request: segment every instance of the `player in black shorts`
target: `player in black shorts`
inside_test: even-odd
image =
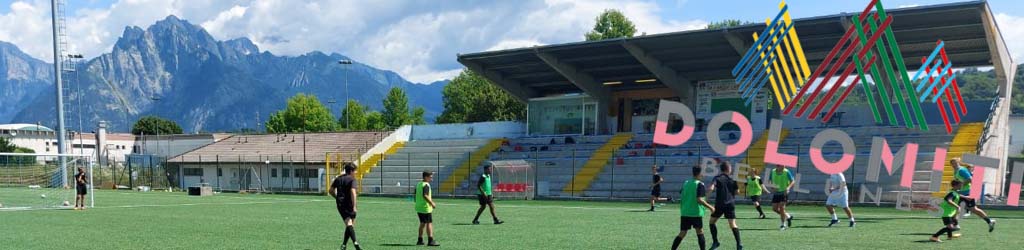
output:
[[[736,241],[736,249],[743,249],[738,227],[736,223],[735,206],[735,197],[738,193],[738,185],[731,177],[731,165],[727,162],[723,161],[719,165],[720,174],[713,179],[709,188],[709,192],[715,192],[715,208],[709,220],[709,226],[713,241],[710,249],[717,249],[720,245],[717,235],[717,230],[716,223],[718,219],[724,215],[728,222]]]
[[[494,224],[503,224],[504,222],[496,217],[495,208],[493,201],[493,193],[491,177],[493,165],[490,162],[483,166],[484,172],[478,180],[477,187],[477,194],[480,207],[479,208],[471,224],[479,224],[479,218],[484,210],[488,207]]]
[[[354,173],[357,167],[353,163],[349,162],[344,164],[345,175],[337,176],[333,181],[329,190],[329,194],[335,198],[337,210],[346,225],[342,249],[347,249],[348,240],[351,239],[356,250],[362,250],[356,239],[356,233],[354,227],[357,211],[357,192],[355,186],[355,182]]]
[[[671,202],[671,198],[661,198],[661,184],[664,180],[660,175],[658,171],[658,166],[656,165],[652,167],[652,172],[653,174],[651,188],[650,209],[647,211],[654,212],[655,210],[655,205],[657,201],[667,201]]]
[[[87,185],[86,176],[84,168],[80,167],[77,170],[77,174],[74,176],[76,184],[76,197],[74,210],[86,210],[84,199],[88,192],[87,189]]]

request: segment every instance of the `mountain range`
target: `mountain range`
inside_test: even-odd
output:
[[[297,56],[279,56],[259,49],[250,39],[240,38],[224,41],[217,40],[200,27],[174,16],[169,16],[147,28],[127,27],[110,52],[76,64],[76,71],[67,73],[66,110],[69,130],[77,130],[79,117],[83,124],[83,131],[92,131],[98,121],[106,120],[112,131],[124,131],[141,116],[154,115],[171,119],[178,123],[188,132],[236,131],[242,129],[260,129],[271,113],[284,108],[287,98],[299,93],[314,94],[338,116],[345,103],[345,82],[347,78],[350,97],[375,110],[382,109],[381,101],[391,87],[405,89],[411,107],[424,106],[429,121],[442,111],[441,93],[446,81],[423,84],[409,82],[394,72],[375,68],[355,61],[350,65],[339,65],[338,60],[352,60],[337,53],[327,54],[316,51]],[[0,41],[0,123],[38,123],[56,128],[55,90],[53,86],[52,65],[24,53],[12,44]]]

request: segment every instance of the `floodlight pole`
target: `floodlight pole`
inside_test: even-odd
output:
[[[57,129],[58,150],[58,154],[66,154],[66,135],[64,107],[63,85],[61,75],[62,74],[61,51],[59,40],[59,29],[57,0],[51,0],[51,10],[53,49],[53,56],[54,74],[56,94],[56,103],[58,130]],[[59,165],[61,169],[61,186],[68,186],[67,177],[66,162],[63,157],[58,157]]]
[[[339,60],[338,63],[344,65],[344,79],[346,98],[346,110],[347,108],[348,102],[350,99],[350,94],[348,86],[348,76],[349,66],[347,66],[353,63],[350,59],[347,59],[343,60]],[[350,129],[351,131],[350,122],[350,115],[347,113],[345,113],[346,129]]]

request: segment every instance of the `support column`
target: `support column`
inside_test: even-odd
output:
[[[558,58],[552,54],[535,50],[536,55],[543,61],[572,83],[591,97],[597,100],[597,106],[598,116],[596,120],[597,131],[602,134],[606,134],[611,132],[608,128],[609,107],[612,103],[610,90],[604,86],[593,77],[573,65],[563,62]]]

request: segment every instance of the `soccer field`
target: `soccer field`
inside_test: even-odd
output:
[[[76,249],[339,249],[344,227],[331,199],[324,196],[219,194],[212,197],[190,197],[182,193],[142,193],[123,191],[96,191],[97,207],[84,211],[56,210],[13,211],[0,209],[0,249],[55,249],[72,247]],[[641,203],[543,201],[496,201],[498,215],[506,224],[492,225],[486,211],[479,226],[470,224],[477,207],[476,200],[438,199],[438,206],[434,216],[437,241],[446,249],[668,249],[678,230],[678,207],[674,204],[663,205],[656,213],[646,212],[647,204]],[[903,212],[890,207],[878,208],[855,208],[858,224],[856,228],[846,228],[845,214],[839,217],[844,221],[835,228],[825,228],[828,218],[823,208],[815,206],[798,206],[791,208],[795,217],[793,228],[779,232],[777,216],[757,220],[753,206],[740,206],[737,211],[745,249],[1019,249],[1024,242],[1020,235],[1024,230],[1024,211],[989,211],[999,221],[996,231],[989,234],[983,221],[972,216],[961,221],[963,237],[941,243],[928,243],[928,237],[942,226],[941,221],[922,212]],[[357,227],[358,238],[365,249],[414,249],[427,247],[415,246],[418,222],[410,199],[364,197],[360,200]],[[733,237],[724,220],[718,223],[723,249],[735,249]],[[696,240],[692,230],[680,249],[696,249]]]

